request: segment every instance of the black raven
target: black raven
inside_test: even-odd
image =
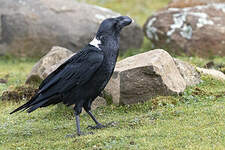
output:
[[[83,134],[80,129],[79,116],[83,108],[90,116],[97,125],[92,128],[100,128],[105,127],[97,121],[91,112],[91,105],[93,101],[101,92],[105,87],[112,75],[116,62],[118,56],[119,46],[119,34],[122,28],[128,25],[132,22],[132,19],[126,16],[119,16],[121,17],[111,18],[105,19],[101,24],[99,28],[95,38],[85,47],[73,56],[60,66],[53,72],[40,84],[38,92],[25,104],[14,110],[10,114],[14,113],[20,110],[25,110],[29,113],[35,110],[40,107],[44,107],[62,102],[67,106],[75,104],[74,110],[76,119],[77,133],[79,135]]]

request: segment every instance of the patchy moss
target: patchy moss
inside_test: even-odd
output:
[[[27,100],[31,99],[32,95],[33,97],[34,95],[38,90],[39,89],[29,86],[17,86],[19,87],[15,87],[13,90],[5,91],[4,91],[1,97],[2,101],[13,101],[17,102],[23,100]]]

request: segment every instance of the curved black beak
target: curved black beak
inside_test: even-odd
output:
[[[130,17],[126,16],[121,16],[116,18],[118,21],[118,25],[121,29],[122,28],[132,23],[132,19]]]

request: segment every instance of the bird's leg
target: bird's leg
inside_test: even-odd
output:
[[[99,129],[114,125],[116,123],[112,122],[107,124],[108,125],[103,125],[97,121],[93,114],[92,115],[91,108],[92,100],[88,101],[85,102],[87,103],[84,103],[83,107],[84,109],[96,124],[96,126],[90,126],[89,124],[88,128],[95,129]]]
[[[89,101],[88,103],[84,104],[84,109],[96,124],[96,126],[90,126],[89,124],[88,128],[94,129],[98,129],[106,127],[105,126],[98,122],[94,116],[91,112],[90,109],[91,111],[91,102]]]
[[[79,116],[82,111],[82,107],[79,106],[81,105],[76,105],[74,108],[74,113],[76,121],[77,135],[79,136],[89,134],[93,134],[93,132],[85,133],[81,131],[80,126],[80,121]],[[75,137],[75,135],[73,134],[71,135],[66,135],[66,137]]]
[[[78,105],[80,104],[76,105],[75,105],[74,109],[74,113],[76,120],[77,134],[77,135],[81,136],[79,135],[83,135],[85,134],[81,132],[80,128],[80,124],[79,115],[81,114],[82,110],[82,106],[81,105],[83,104]]]
[[[96,126],[88,126],[88,128],[94,129],[98,129],[106,127],[107,126],[105,126],[98,122],[91,112],[90,110],[88,111],[86,111],[92,119],[96,124]]]
[[[83,135],[83,134],[80,129],[80,125],[79,114],[78,116],[75,112],[76,121],[77,133],[77,135],[81,136],[79,135]]]
[[[82,132],[81,131],[80,126],[79,113],[78,113],[75,111],[74,113],[76,121],[77,135],[80,136],[85,134]],[[75,137],[75,134],[69,134],[67,135],[65,136],[67,137]]]

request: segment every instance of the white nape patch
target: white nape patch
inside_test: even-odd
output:
[[[100,49],[99,45],[101,44],[101,41],[96,39],[96,36],[89,44],[94,46],[98,48],[99,49]]]

